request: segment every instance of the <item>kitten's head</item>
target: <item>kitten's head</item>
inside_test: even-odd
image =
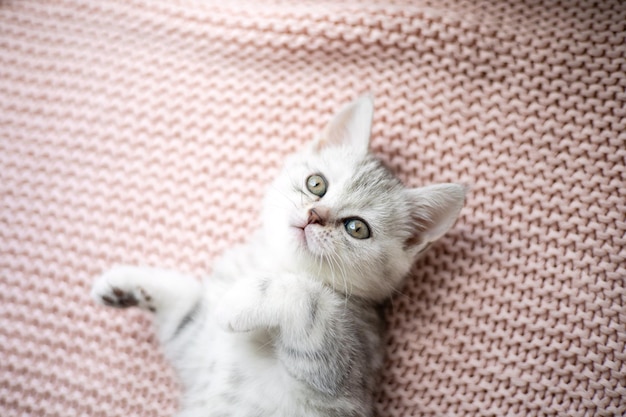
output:
[[[268,242],[276,253],[284,254],[286,263],[304,268],[310,274],[318,277],[338,291],[378,301],[388,297],[401,282],[418,256],[453,225],[464,202],[465,187],[455,184],[442,184],[410,189],[405,187],[386,167],[369,152],[369,144],[373,105],[372,98],[365,96],[348,105],[334,117],[320,136],[299,153],[288,159],[282,171],[269,189],[264,206],[264,227]]]

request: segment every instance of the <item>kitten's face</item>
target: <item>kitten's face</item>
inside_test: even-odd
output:
[[[411,236],[411,221],[403,187],[397,179],[372,156],[356,157],[349,147],[330,147],[317,152],[310,149],[291,158],[268,192],[264,219],[267,235],[278,252],[305,267],[311,274],[318,276],[339,291],[373,299],[385,298],[407,273],[413,261],[413,254],[405,245]]]
[[[445,233],[454,222],[463,204],[465,189],[457,184],[445,184],[413,189],[405,188],[369,151],[369,139],[373,105],[370,98],[364,97],[350,104],[334,117],[320,137],[301,152],[288,159],[283,170],[269,189],[264,204],[264,230],[268,243],[285,264],[323,280],[337,291],[374,300],[387,298],[407,274],[417,255]]]

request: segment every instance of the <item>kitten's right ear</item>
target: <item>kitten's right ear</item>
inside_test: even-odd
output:
[[[370,95],[364,95],[347,105],[335,115],[327,125],[321,135],[313,145],[315,150],[318,151],[330,146],[350,146],[360,156],[364,156],[368,153],[374,107],[373,102],[373,97]]]

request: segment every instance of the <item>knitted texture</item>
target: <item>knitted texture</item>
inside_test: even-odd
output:
[[[372,148],[409,186],[450,181],[469,184],[472,189],[457,225],[416,265],[403,290],[388,307],[387,360],[377,404],[379,416],[610,416],[626,414],[626,2],[475,0],[350,2],[73,0],[39,1],[0,1],[0,416],[171,416],[179,394],[175,376],[162,357],[147,314],[134,310],[116,311],[96,306],[87,295],[94,276],[115,263],[151,264],[204,276],[223,249],[247,238],[258,225],[259,201],[285,156],[313,137],[335,110],[363,92],[374,92],[376,104]]]

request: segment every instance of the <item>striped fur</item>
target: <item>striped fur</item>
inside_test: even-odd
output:
[[[464,188],[451,184],[408,190],[368,151],[372,104],[370,98],[364,98],[343,109],[319,138],[300,153],[292,157],[267,193],[262,229],[250,242],[227,253],[215,266],[213,275],[202,282],[172,271],[127,266],[112,268],[94,283],[93,295],[100,303],[121,308],[136,306],[154,312],[157,331],[166,354],[178,372],[185,389],[179,416],[198,417],[238,416],[242,417],[305,416],[367,417],[372,415],[374,391],[382,362],[382,322],[378,305],[390,296],[407,273],[418,254],[453,224],[463,202]],[[367,226],[366,238],[357,238],[349,232],[348,223],[357,218],[361,229]],[[314,192],[306,185],[311,174],[325,181]]]

